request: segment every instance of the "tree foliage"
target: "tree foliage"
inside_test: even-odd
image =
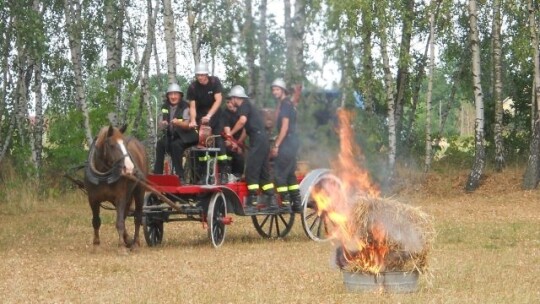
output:
[[[397,160],[410,164],[424,158],[426,109],[425,48],[428,39],[430,6],[419,0],[319,0],[289,1],[292,9],[286,17],[280,2],[279,9],[269,5],[264,26],[258,9],[263,0],[253,0],[249,9],[237,1],[182,0],[172,2],[176,31],[177,80],[184,89],[192,79],[192,68],[197,60],[208,61],[222,80],[226,91],[235,84],[252,87],[260,107],[274,107],[275,102],[264,88],[265,83],[254,86],[260,78],[267,83],[280,76],[302,83],[304,90],[298,108],[303,157],[330,161],[333,150],[337,147],[333,112],[339,107],[345,107],[356,113],[355,127],[357,139],[369,160],[368,165],[381,181],[385,179],[388,152],[395,148]],[[150,76],[148,88],[141,86],[141,54],[148,43],[146,7],[155,7],[160,0],[137,1],[111,0],[22,0],[0,2],[0,125],[0,165],[8,161],[16,166],[23,176],[34,176],[35,170],[42,171],[44,180],[84,161],[89,139],[85,131],[93,135],[103,125],[109,123],[108,114],[114,112],[131,126],[130,132],[143,140],[149,138],[148,119],[157,115],[154,108],[162,101],[167,75],[159,74],[166,65],[164,46],[163,9],[157,12],[155,35],[157,53],[152,51],[151,62],[157,62],[156,67],[147,67]],[[439,138],[470,138],[461,127],[468,122],[463,113],[474,103],[467,1],[441,1],[435,25],[437,50],[432,94],[434,147]],[[534,118],[534,69],[531,63],[536,46],[532,46],[527,5],[524,1],[502,0],[501,57],[502,99],[510,97],[512,106],[503,113],[502,134],[507,162],[520,162],[528,152]],[[485,134],[487,165],[492,164],[495,152],[494,144],[496,100],[493,95],[492,28],[494,0],[478,1],[479,48],[485,104]],[[109,23],[119,35],[121,49],[120,64],[115,70],[108,69],[106,57],[106,4],[118,8],[122,3],[126,5],[124,22]],[[390,71],[396,109],[396,148],[389,139],[388,95],[383,67]],[[321,86],[310,76],[322,74],[325,63],[337,66],[336,81],[331,88]],[[43,148],[30,144],[35,114],[43,116]],[[70,42],[72,38],[80,39],[80,75],[76,73]],[[37,153],[42,151],[44,159],[42,167],[32,168],[22,165]],[[36,114],[36,86],[43,96],[44,114]],[[304,59],[292,58],[290,40],[301,34],[301,44],[292,48]],[[87,126],[80,103],[82,93],[87,103],[89,120]],[[73,7],[74,18],[68,28],[65,9]],[[384,67],[381,48],[387,46],[389,58],[388,67]],[[266,46],[258,44],[262,28],[266,29]],[[151,97],[144,105],[142,90]],[[291,64],[302,69],[291,74]],[[264,59],[258,58],[264,46]],[[283,23],[290,19],[290,29]],[[381,27],[386,29],[385,36],[380,33]],[[467,161],[467,154],[459,155]],[[297,1],[299,13],[294,10]]]

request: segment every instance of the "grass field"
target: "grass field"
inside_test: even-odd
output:
[[[268,240],[260,238],[248,217],[234,216],[234,223],[229,226],[224,246],[213,249],[201,224],[195,222],[165,223],[164,245],[152,248],[144,246],[126,256],[117,255],[116,240],[112,211],[103,211],[102,244],[100,249],[92,250],[91,213],[82,192],[74,192],[52,200],[37,201],[31,189],[20,189],[18,193],[8,192],[0,202],[0,302],[5,303],[341,303],[540,303],[540,191],[520,191],[521,171],[509,169],[503,174],[488,173],[481,188],[470,195],[462,191],[467,171],[454,174],[431,174],[421,183],[405,184],[394,199],[420,207],[434,218],[437,237],[430,259],[430,273],[421,275],[417,292],[408,294],[348,293],[344,287],[340,272],[331,266],[333,247],[328,243],[316,243],[306,238],[298,217],[291,233],[283,240]],[[128,227],[133,230],[131,218]]]

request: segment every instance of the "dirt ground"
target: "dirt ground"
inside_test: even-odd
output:
[[[82,193],[78,192],[36,204],[24,212],[0,212],[0,291],[2,303],[301,303],[525,303],[540,302],[540,210],[540,191],[520,191],[521,172],[516,170],[500,174],[487,174],[480,189],[471,195],[462,191],[466,174],[446,175],[432,174],[422,183],[404,185],[394,199],[420,207],[433,217],[438,236],[430,258],[430,273],[421,275],[417,292],[409,294],[349,293],[344,287],[340,271],[331,265],[333,246],[330,242],[317,243],[306,238],[298,215],[292,232],[283,240],[263,240],[257,233],[248,217],[234,216],[234,223],[229,226],[224,245],[217,249],[213,248],[200,222],[165,223],[164,245],[150,248],[143,241],[140,249],[127,255],[119,255],[112,211],[103,211],[102,243],[99,249],[93,249],[90,211]],[[134,229],[130,219],[128,227]]]

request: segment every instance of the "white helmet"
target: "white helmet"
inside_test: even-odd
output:
[[[249,98],[246,94],[244,89],[243,87],[239,85],[236,85],[232,87],[230,93],[229,91],[228,97],[234,97],[245,98]]]
[[[207,64],[203,62],[199,62],[195,67],[195,73],[196,75],[200,75],[209,74],[208,68]]]
[[[178,92],[183,95],[183,93],[179,85],[175,83],[171,83],[168,87],[167,92],[167,94],[173,92]]]
[[[278,78],[274,80],[271,85],[271,89],[273,87],[278,87],[282,89],[286,92],[288,92],[285,81],[281,78]]]

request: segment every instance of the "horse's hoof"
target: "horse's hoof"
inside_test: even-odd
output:
[[[92,244],[94,245],[90,247],[90,253],[95,254],[99,252],[101,248],[102,247],[98,245],[100,244]]]
[[[129,253],[128,248],[127,248],[123,246],[122,246],[118,248],[118,255],[124,256],[129,255]]]

